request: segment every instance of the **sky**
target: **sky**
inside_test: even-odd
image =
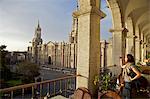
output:
[[[44,42],[45,43],[49,41],[59,41],[57,42],[65,41],[67,42],[69,38],[69,36],[68,36],[71,31],[72,23],[72,13],[76,8],[76,4],[77,6],[76,0],[0,0],[0,45],[5,45],[7,46],[7,50],[12,51],[26,51],[28,46],[32,45],[28,42],[32,41],[32,39],[34,35],[35,29],[37,26],[38,20],[39,20],[41,28],[42,28],[42,38]],[[111,20],[111,16],[110,9],[108,9],[105,0],[102,0],[102,2],[101,9],[105,12],[107,16],[103,19],[101,21],[101,40],[107,39],[111,37],[111,33],[108,32],[112,25]]]

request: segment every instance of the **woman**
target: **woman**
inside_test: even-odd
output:
[[[130,54],[128,54],[125,58],[125,65],[122,65],[122,60],[120,60],[121,66],[123,70],[122,72],[122,76],[124,80],[125,84],[124,82],[123,95],[123,99],[130,99],[131,97],[131,82],[134,80],[139,79],[137,78],[141,77],[141,73],[137,70],[134,64],[135,64],[134,57]],[[130,76],[131,72],[134,72],[135,74],[135,76],[133,78]]]

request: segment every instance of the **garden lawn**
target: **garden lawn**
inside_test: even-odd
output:
[[[10,87],[15,86],[23,84],[22,83],[21,79],[17,79],[19,80],[10,80],[6,82]]]

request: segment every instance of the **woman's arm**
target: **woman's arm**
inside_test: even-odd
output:
[[[121,68],[125,68],[125,65],[123,65],[122,58],[121,56],[120,58],[120,64]]]
[[[133,78],[131,78],[132,81],[141,77],[141,73],[135,68],[133,67],[130,69],[134,70],[132,71],[136,73],[136,76]]]

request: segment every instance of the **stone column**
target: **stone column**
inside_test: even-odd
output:
[[[141,33],[141,43],[140,41],[141,47],[141,60],[143,63],[144,59],[144,42],[143,33]]]
[[[144,44],[142,42],[141,51],[141,61],[143,62],[145,57],[144,56]]]
[[[75,63],[76,59],[75,58],[76,54],[75,50],[76,48],[75,47],[75,43],[71,43],[71,47],[70,45],[71,49],[71,53],[70,62],[71,68],[75,68]]]
[[[136,63],[140,61],[141,59],[141,48],[140,41],[141,43],[140,36],[140,32],[138,27],[136,27],[135,32],[136,36],[135,43],[135,61]]]
[[[149,48],[150,46],[147,41],[146,46],[146,58],[148,58],[148,56],[150,53],[150,48]]]
[[[75,64],[74,68],[77,68],[77,44],[76,42],[74,50],[75,54]]]
[[[135,52],[134,39],[135,36],[133,35],[128,35],[126,39],[126,54],[132,54],[134,57]]]
[[[145,60],[146,56],[146,49],[147,51],[146,46],[146,42],[144,40],[143,49],[143,57]]]
[[[135,52],[135,48],[134,44],[135,38],[134,40],[135,37],[133,29],[133,23],[131,18],[130,17],[128,18],[126,24],[127,22],[127,27],[128,31],[126,39],[126,54],[132,54],[134,57]]]
[[[122,48],[123,44],[123,40],[122,29],[123,31],[122,24],[122,19],[120,10],[119,6],[120,7],[117,1],[118,0],[107,0],[109,4],[110,8],[112,12],[113,22],[113,29],[110,29],[110,32],[112,32],[112,38],[113,36],[112,42],[113,42],[112,46],[113,44],[112,51],[112,55],[113,65],[117,65],[118,66],[118,70],[116,71],[120,71],[120,69],[121,69],[119,65],[120,65],[120,63],[119,58],[123,56],[123,50]],[[118,74],[120,73],[115,73]]]
[[[68,54],[68,65],[70,69],[71,67],[71,44],[69,42],[68,47],[69,52],[68,50],[69,53]]]
[[[107,64],[106,62],[107,66],[108,67],[113,65],[112,60],[112,39],[113,38],[109,39],[107,46],[107,51],[106,49],[107,53],[106,51],[107,60]]]
[[[106,63],[106,58],[107,60],[106,55],[106,41],[105,40],[100,43],[101,45],[101,67],[105,69]]]
[[[82,75],[77,77],[76,86],[77,88],[81,87],[85,87],[89,89],[91,91],[92,95],[96,93],[96,87],[93,82],[96,75],[99,75],[100,63],[100,26],[100,17],[103,15],[104,18],[104,14],[99,10],[100,6],[99,5],[101,0],[79,0],[80,8],[78,11],[74,12],[78,18],[78,45],[77,68],[77,75]]]
[[[119,66],[120,64],[120,59],[119,61],[120,57],[124,56],[121,54],[123,54],[122,51],[123,43],[122,45],[123,41],[122,43],[123,40],[122,35],[123,37],[122,33],[123,29],[111,29],[110,32],[114,33],[112,34],[113,38],[113,42],[112,40],[113,44],[112,51],[113,56],[112,54],[113,58],[112,61],[113,59],[113,65],[115,65]]]
[[[57,57],[58,49],[57,51],[58,47],[57,43],[55,43],[54,50],[54,60],[55,62],[54,64],[56,67],[57,63]]]
[[[61,66],[64,67],[64,47],[65,45],[63,41],[61,44]]]
[[[140,44],[141,40],[138,38],[136,38],[135,43],[135,61],[137,64],[140,60],[141,62],[141,48]]]

